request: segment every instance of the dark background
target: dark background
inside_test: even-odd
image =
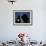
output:
[[[30,23],[30,12],[15,12],[15,23]],[[23,16],[23,17],[22,18],[22,16]]]

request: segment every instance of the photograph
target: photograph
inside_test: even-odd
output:
[[[32,10],[14,10],[13,13],[13,19],[14,23],[12,24],[32,24]]]

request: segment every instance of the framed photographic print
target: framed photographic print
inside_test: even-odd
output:
[[[32,10],[13,10],[13,24],[16,25],[32,25]]]

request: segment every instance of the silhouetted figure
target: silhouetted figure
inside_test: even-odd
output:
[[[21,20],[20,16],[17,16],[16,21],[16,23],[20,23],[21,21]]]
[[[27,15],[28,14],[23,14],[22,18],[24,22],[25,23],[29,23],[29,19]]]

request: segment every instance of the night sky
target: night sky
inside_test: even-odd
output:
[[[24,14],[28,14],[26,15],[30,16],[30,12],[15,12],[15,15],[18,16],[18,15],[22,16]]]

